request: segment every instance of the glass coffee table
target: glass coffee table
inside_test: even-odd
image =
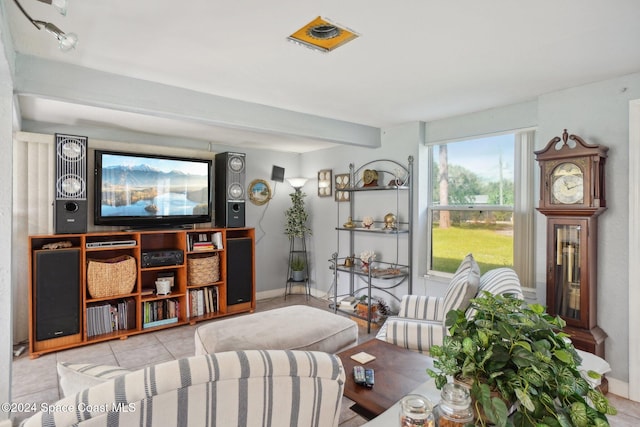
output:
[[[364,343],[349,349],[338,354],[345,368],[346,378],[344,395],[355,403],[350,409],[367,419],[371,420],[394,406],[401,398],[417,389],[433,389],[426,396],[433,400],[432,395],[439,396],[439,392],[435,387],[434,381],[427,375],[426,368],[433,368],[433,359],[426,355],[411,351],[374,338]],[[376,359],[363,365],[366,368],[374,368],[375,376],[375,383],[372,389],[356,384],[353,378],[353,367],[360,364],[350,357],[358,352],[365,352],[376,357]]]

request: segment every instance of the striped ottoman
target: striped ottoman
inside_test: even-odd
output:
[[[303,305],[295,305],[244,316],[210,322],[198,327],[195,332],[195,355],[210,354],[224,351],[247,350],[295,350],[318,351],[334,354],[356,345],[358,341],[358,327],[354,321],[327,311]]]

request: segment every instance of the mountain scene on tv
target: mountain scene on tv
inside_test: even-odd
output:
[[[206,163],[166,159],[139,158],[124,156],[111,155],[103,157],[102,174],[102,204],[101,208],[103,216],[162,216],[185,215],[203,215],[208,213],[208,167]]]

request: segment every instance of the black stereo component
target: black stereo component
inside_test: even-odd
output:
[[[39,341],[71,335],[80,333],[80,321],[81,317],[80,300],[81,291],[80,282],[80,264],[81,256],[79,248],[70,248],[66,249],[46,250],[34,250],[34,286],[32,290],[35,300],[35,340]]]
[[[172,249],[165,250],[143,251],[141,255],[141,268],[177,265],[182,265],[184,261],[184,254],[182,250]]]
[[[54,220],[56,234],[87,233],[87,159],[88,137],[59,134],[55,134],[56,146],[56,156],[55,171],[56,181],[55,185]]]
[[[215,155],[215,224],[219,227],[237,228],[245,226],[245,187],[246,165],[246,155],[243,153],[224,152]]]

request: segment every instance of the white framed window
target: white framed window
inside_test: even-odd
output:
[[[533,163],[534,131],[523,131],[448,142],[429,144],[430,183],[427,209],[428,235],[428,274],[436,276],[448,276],[454,273],[464,256],[471,251],[483,272],[496,267],[510,267],[515,269],[525,287],[533,287]]]

